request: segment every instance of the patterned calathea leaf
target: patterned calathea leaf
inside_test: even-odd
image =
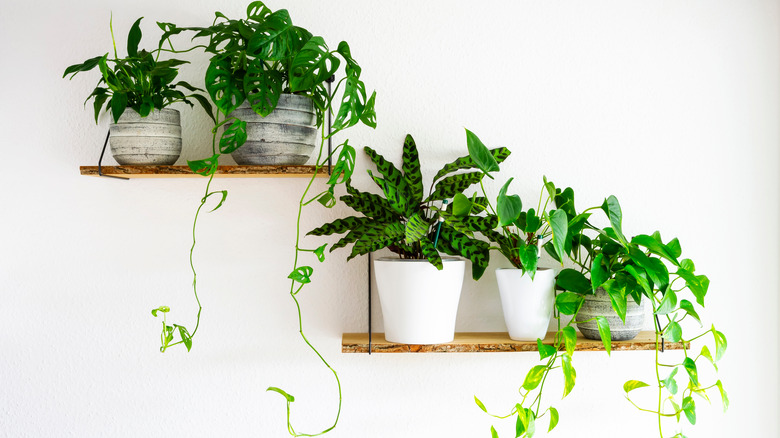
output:
[[[394,220],[398,220],[398,214],[394,212],[392,207],[388,201],[384,198],[375,194],[366,192],[362,192],[352,187],[349,181],[346,181],[346,188],[348,195],[342,196],[340,199],[353,209],[380,222],[390,222]]]
[[[344,218],[338,219],[308,232],[307,235],[313,235],[318,236],[344,233],[348,231],[356,229],[362,225],[371,222],[371,219],[366,217],[359,217],[352,216]]]
[[[400,214],[411,216],[411,212],[407,212],[407,207],[411,205],[409,201],[409,189],[403,174],[390,162],[367,145],[364,149],[366,153],[376,166],[377,170],[383,177],[384,183],[380,183],[372,174],[372,177],[383,190],[386,196],[391,203],[398,202],[393,208]],[[388,195],[383,186],[394,188],[394,195],[392,200]],[[400,205],[404,205],[402,209],[398,209]]]
[[[405,243],[410,244],[420,241],[428,232],[430,228],[430,225],[423,216],[418,213],[414,213],[405,224]]]
[[[371,171],[367,171],[372,178],[382,190],[394,211],[402,215],[406,215],[409,208],[408,199],[402,189],[392,183],[394,182],[375,176]]]
[[[445,165],[434,177],[433,181],[436,181],[448,174],[454,171],[464,169],[472,169],[478,167],[470,156],[465,156],[460,158],[459,158],[452,162]],[[511,153],[506,147],[501,147],[499,148],[491,149],[490,152],[498,164],[504,161]]]
[[[489,245],[485,242],[471,238],[445,225],[441,227],[438,244],[438,248],[444,252],[451,255],[462,256],[468,259],[472,262],[472,275],[475,280],[480,278],[489,264]]]
[[[351,253],[347,260],[350,260],[356,256],[366,254],[386,247],[402,239],[405,231],[404,226],[398,222],[394,222],[389,224],[380,224],[374,223],[368,224],[364,227],[364,231],[355,242]]]
[[[434,245],[428,238],[423,238],[420,242],[422,252],[426,259],[439,270],[443,269],[443,263],[438,251],[434,246]]]
[[[437,183],[433,192],[428,197],[425,202],[452,198],[456,193],[461,193],[473,184],[480,182],[484,175],[482,172],[471,172],[469,173],[457,174],[445,178]]]
[[[405,180],[407,184],[411,203],[418,205],[422,202],[423,194],[423,187],[421,169],[418,151],[413,137],[407,133],[403,148],[403,161],[402,168]]]

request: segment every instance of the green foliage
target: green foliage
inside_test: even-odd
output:
[[[184,81],[176,81],[178,67],[189,62],[176,59],[158,60],[159,50],[151,51],[137,49],[143,35],[140,27],[141,17],[132,26],[129,32],[126,57],[120,59],[115,51],[114,58],[109,58],[109,54],[93,57],[79,64],[75,64],[66,68],[63,74],[63,78],[69,75],[71,80],[78,73],[91,71],[98,66],[101,76],[95,88],[85,101],[93,100],[94,115],[96,123],[102,110],[111,111],[112,118],[116,123],[128,107],[134,110],[142,117],[147,117],[154,109],[159,110],[178,102],[183,102],[193,106],[192,98],[198,102],[209,116],[213,118],[211,106],[205,97],[196,93],[186,95],[185,91],[193,92],[201,90],[192,86]]]
[[[456,217],[445,203],[482,179],[482,174],[478,172],[460,173],[451,175],[447,172],[438,172],[431,194],[424,199],[420,161],[416,143],[410,134],[404,139],[401,169],[368,146],[363,149],[376,167],[376,173],[370,170],[369,174],[382,191],[382,196],[359,191],[347,181],[347,195],[340,198],[349,206],[362,215],[337,219],[312,230],[307,234],[316,235],[347,234],[331,247],[330,251],[353,244],[350,258],[387,247],[402,258],[427,259],[437,268],[442,269],[441,253],[465,257],[472,262],[474,279],[480,278],[489,262],[488,244],[472,237],[473,231],[492,227],[487,218],[474,216]],[[477,166],[463,157],[450,169],[467,170]],[[487,155],[502,155],[488,150]],[[470,204],[469,211],[474,203],[466,200]]]

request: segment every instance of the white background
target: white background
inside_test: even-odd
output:
[[[428,179],[444,163],[466,153],[464,126],[476,132],[490,147],[507,146],[513,151],[497,181],[515,176],[514,188],[528,205],[535,204],[543,175],[576,191],[578,208],[600,203],[610,193],[622,200],[626,235],[661,231],[665,239],[679,236],[684,252],[711,281],[704,319],[726,333],[730,346],[720,372],[733,406],[723,415],[716,394],[711,405],[697,399],[699,425],[685,428],[687,436],[769,437],[778,435],[778,178],[780,135],[780,11],[776,1],[733,1],[384,2],[308,0],[271,3],[273,9],[288,7],[294,22],[324,36],[334,49],[340,40],[348,40],[369,88],[377,90],[378,129],[355,128],[347,133],[353,146],[370,145],[398,162],[404,134],[414,134]],[[191,221],[206,181],[194,179],[116,181],[79,176],[78,165],[95,164],[107,127],[107,117],[95,126],[90,107],[81,106],[97,80],[97,72],[61,79],[63,68],[111,50],[108,21],[111,10],[120,53],[132,21],[143,15],[144,46],[152,48],[159,33],[153,21],[171,21],[184,26],[209,25],[215,8],[236,19],[245,13],[242,1],[6,1],[0,8],[2,170],[0,180],[0,437],[286,436],[284,400],[264,388],[278,385],[296,396],[292,417],[298,431],[314,432],[330,424],[337,400],[333,378],[298,337],[294,304],[286,291],[293,253],[295,200],[305,185],[304,179],[217,180],[213,187],[231,191],[225,207],[201,218],[196,260],[204,312],[193,350],[158,353],[159,323],[148,311],[169,304],[171,320],[192,327],[196,311],[188,263]],[[341,333],[366,330],[366,260],[345,261],[347,252],[340,249],[315,269],[314,283],[301,294],[306,332],[342,376],[345,409],[333,437],[488,436],[491,423],[506,437],[513,432],[513,420],[491,422],[472,402],[475,394],[499,414],[511,410],[526,371],[538,362],[535,354],[350,355],[340,353]],[[561,402],[559,376],[548,391],[562,418],[554,436],[658,437],[654,416],[636,411],[621,395],[625,379],[652,380],[652,352],[577,353],[577,387]],[[458,331],[504,331],[494,277],[489,272],[479,284],[467,277],[459,310]],[[210,123],[201,111],[182,106],[185,150],[179,163],[208,155]],[[304,231],[350,211],[342,206],[330,212],[316,206],[305,211]],[[191,66],[181,77],[201,86],[206,57],[193,53]],[[355,186],[369,190],[366,157],[360,152]],[[310,239],[310,248],[332,240]]]

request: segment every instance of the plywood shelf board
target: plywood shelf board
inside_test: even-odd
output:
[[[293,178],[310,177],[314,172],[315,166],[305,165],[276,166],[242,165],[227,166],[219,166],[215,175],[218,178],[295,177]],[[102,173],[106,175],[120,176],[127,178],[203,178],[203,176],[195,174],[188,166],[164,166],[102,166]],[[98,166],[80,166],[80,174],[90,176],[98,176]],[[328,177],[327,171],[320,171],[317,177]]]
[[[383,333],[376,333],[372,334],[371,353],[445,353],[468,352],[509,352],[538,351],[536,341],[519,341],[511,340],[507,333],[489,332],[457,333],[453,342],[443,344],[423,345],[414,345],[394,343],[386,341]],[[655,333],[651,331],[643,331],[635,339],[627,341],[612,341],[612,351],[655,350]],[[344,333],[342,339],[342,353],[368,353],[368,333]],[[600,340],[587,340],[578,332],[576,351],[604,351],[604,346]],[[677,350],[685,348],[682,343],[676,343],[664,342],[664,350]],[[548,332],[542,343],[552,345],[554,332]]]

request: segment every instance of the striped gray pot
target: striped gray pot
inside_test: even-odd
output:
[[[316,115],[312,100],[308,97],[289,94],[282,94],[274,111],[266,117],[262,117],[254,112],[246,101],[230,115],[247,122],[247,142],[231,154],[238,165],[296,165],[305,164],[313,152],[318,135],[318,130],[316,124]]]
[[[625,326],[613,308],[608,293],[602,288],[598,288],[595,295],[586,295],[584,303],[576,317],[579,322],[599,316],[604,316],[608,319],[612,341],[630,340],[637,336],[643,327],[645,312],[645,300],[641,300],[641,305],[637,305],[633,298],[628,297]],[[601,340],[596,320],[594,320],[589,322],[577,323],[578,328],[586,339]]]
[[[179,111],[167,108],[160,110],[155,110],[145,117],[141,117],[139,113],[131,108],[127,108],[117,122],[110,125],[110,136],[109,140],[112,154],[115,160],[121,165],[173,165],[181,154],[182,146],[180,116]]]

